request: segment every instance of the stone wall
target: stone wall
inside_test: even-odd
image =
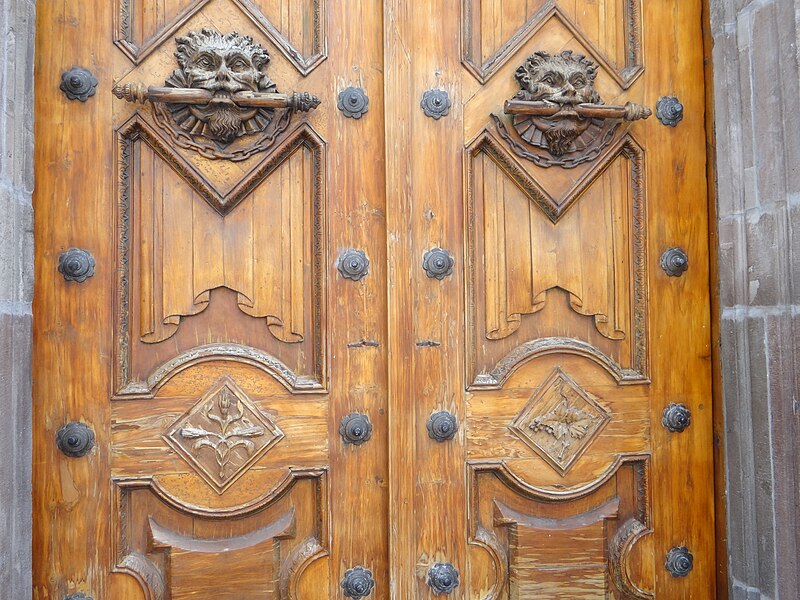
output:
[[[33,215],[31,201],[33,186],[33,68],[35,17],[35,0],[0,0],[0,596],[22,600],[31,597],[31,497],[30,493],[31,447],[31,304],[33,290]]]
[[[711,0],[711,28],[715,44],[713,54],[717,145],[722,366],[725,419],[728,495],[729,572],[731,599],[799,599],[798,554],[800,547],[800,400],[800,142],[800,79],[798,40],[800,5],[791,0]]]

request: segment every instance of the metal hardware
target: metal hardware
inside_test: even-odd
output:
[[[288,128],[294,111],[307,112],[319,106],[321,100],[307,92],[279,93],[276,84],[265,72],[271,58],[267,50],[250,37],[234,32],[223,34],[213,29],[205,28],[175,39],[178,67],[161,87],[132,82],[114,85],[112,92],[116,97],[134,103],[152,103],[154,120],[184,147],[190,147],[211,158],[242,160],[254,152],[266,150]],[[250,137],[250,143],[230,146],[240,138]]]
[[[453,273],[454,260],[451,254],[445,250],[437,247],[430,250],[425,253],[423,259],[423,268],[429,278],[433,278],[441,280]]]
[[[68,596],[63,599],[66,600],[94,600],[89,596],[88,596],[83,593],[76,593]]]
[[[420,105],[425,115],[437,120],[448,114],[452,104],[448,94],[446,90],[438,89],[431,89],[424,92]]]
[[[339,93],[337,105],[338,109],[343,112],[344,116],[355,119],[360,119],[368,110],[369,99],[364,89],[356,87],[349,87]]]
[[[337,262],[337,268],[343,278],[357,281],[364,278],[368,274],[370,261],[364,251],[352,249],[349,249],[342,252]]]
[[[682,248],[677,247],[673,247],[668,249],[661,255],[660,260],[661,267],[668,276],[673,277],[680,277],[689,267],[688,257],[686,253]]]
[[[341,586],[345,597],[359,600],[369,595],[374,588],[375,584],[371,571],[359,566],[346,571],[344,577],[341,582]]]
[[[70,248],[59,256],[58,270],[63,276],[66,281],[84,282],[88,278],[94,275],[95,261],[90,252],[86,250],[77,248]]]
[[[427,423],[428,436],[439,443],[451,440],[454,438],[458,430],[458,423],[456,417],[448,411],[440,411],[431,415]]]
[[[606,105],[593,86],[599,65],[584,56],[566,50],[554,55],[546,52],[534,52],[514,73],[520,89],[513,98],[505,102],[504,113],[513,117],[510,124],[496,115],[492,115],[500,136],[506,140],[516,154],[543,167],[560,166],[564,168],[573,168],[580,164],[597,158],[603,149],[615,139],[614,133],[622,121],[632,121],[647,118],[653,113],[648,107],[631,102],[620,105]]]
[[[83,423],[77,422],[71,422],[64,426],[57,432],[56,439],[57,446],[66,457],[79,458],[84,456],[90,452],[94,446],[95,441],[95,437],[94,433],[90,427]]]
[[[691,412],[684,404],[676,403],[672,403],[664,409],[662,416],[662,423],[665,428],[671,432],[676,433],[682,432],[691,425]]]
[[[663,125],[671,127],[676,127],[683,118],[684,107],[677,97],[673,96],[666,96],[659,99],[656,104],[656,117]]]
[[[87,102],[88,98],[95,95],[98,81],[89,70],[79,67],[75,67],[63,73],[61,79],[60,88],[67,98],[71,100],[78,100],[82,102]]]
[[[429,568],[428,575],[428,584],[435,595],[451,594],[459,584],[459,572],[451,563],[435,563]]]
[[[686,577],[693,568],[693,556],[685,546],[671,548],[666,556],[665,567],[668,572],[675,578]]]
[[[344,417],[341,422],[339,428],[339,433],[345,444],[350,444],[358,446],[366,442],[371,438],[372,432],[372,425],[367,415],[360,413],[353,413]]]

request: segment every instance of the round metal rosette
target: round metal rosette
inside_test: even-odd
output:
[[[673,277],[679,277],[688,270],[689,265],[688,256],[684,250],[677,247],[667,249],[661,256],[660,261],[661,267],[668,276]]]
[[[62,74],[60,88],[69,100],[78,100],[82,102],[86,102],[88,98],[95,95],[98,81],[86,68],[74,67]]]
[[[451,594],[459,584],[459,572],[451,563],[435,563],[429,568],[428,575],[428,584],[435,595]]]
[[[79,458],[88,454],[94,446],[95,440],[95,435],[91,428],[84,423],[76,422],[71,422],[60,429],[57,433],[56,440],[57,446],[65,456],[75,458]]]
[[[685,546],[671,548],[666,556],[665,568],[674,578],[686,577],[691,571],[693,567],[693,556]]]
[[[350,444],[358,446],[368,441],[371,437],[373,428],[371,422],[366,414],[358,413],[353,413],[344,417],[341,422],[339,428],[339,432],[345,444]]]
[[[656,106],[656,117],[663,125],[671,127],[676,127],[678,123],[682,120],[684,108],[681,102],[674,96],[666,96],[658,99]]]
[[[369,595],[374,588],[375,584],[371,571],[359,566],[352,569],[347,570],[341,583],[342,590],[345,597],[358,600]]]
[[[337,107],[347,118],[360,119],[364,114],[368,112],[369,106],[369,99],[364,89],[356,87],[349,87],[339,93]]]
[[[676,433],[682,432],[691,425],[691,413],[687,407],[683,404],[677,403],[672,403],[664,409],[662,416],[662,423],[665,428],[671,432]]]
[[[436,89],[432,89],[424,92],[420,105],[425,115],[437,120],[448,114],[452,104],[448,94],[446,90]]]
[[[369,260],[366,254],[362,250],[347,249],[339,257],[337,267],[343,278],[356,281],[365,277],[369,271]]]
[[[70,248],[59,256],[58,270],[64,277],[65,281],[71,281],[82,282],[94,275],[95,260],[87,250],[76,248]]]
[[[441,280],[452,274],[454,265],[454,260],[450,253],[440,248],[433,248],[425,253],[423,260],[423,268],[429,278],[433,278]]]
[[[454,438],[458,430],[458,423],[456,417],[448,411],[440,411],[431,415],[427,423],[427,430],[430,438],[440,443],[451,440]]]

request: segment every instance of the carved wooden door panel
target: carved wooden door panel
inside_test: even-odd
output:
[[[40,4],[37,71],[36,516],[36,598],[133,600],[333,598],[349,590],[370,592],[374,581],[383,582],[371,597],[388,597],[387,387],[382,75],[380,3],[331,4],[324,0],[70,0]]]
[[[699,2],[446,0],[415,3],[387,2],[387,139],[400,139],[397,152],[387,153],[390,279],[392,352],[405,362],[392,361],[390,408],[392,433],[390,464],[398,522],[395,545],[397,598],[432,597],[437,593],[472,599],[714,598],[714,543],[708,246],[701,7]],[[416,452],[413,473],[396,464],[410,447]]]

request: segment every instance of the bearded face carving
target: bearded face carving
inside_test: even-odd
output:
[[[516,71],[515,76],[522,89],[517,95],[518,99],[533,101],[544,101],[558,105],[561,109],[557,114],[550,117],[530,116],[515,119],[515,127],[520,130],[518,125],[530,123],[541,135],[537,141],[543,141],[553,156],[560,157],[575,149],[575,141],[588,130],[592,120],[581,117],[571,108],[579,104],[602,104],[600,97],[593,87],[596,74],[596,65],[581,55],[576,55],[570,50],[566,50],[553,56],[546,52],[537,52],[528,58],[522,66]],[[535,143],[533,135],[527,141]]]
[[[194,88],[206,90],[212,93],[212,100],[207,104],[185,104],[171,103],[169,107],[175,122],[181,129],[192,136],[202,136],[225,146],[245,135],[264,131],[273,119],[275,109],[238,106],[231,97],[241,91],[277,93],[276,85],[266,74],[265,69],[271,60],[267,50],[247,36],[242,36],[235,32],[224,35],[214,30],[205,28],[176,39],[177,49],[175,55],[180,66],[166,82],[167,86],[178,88]]]

